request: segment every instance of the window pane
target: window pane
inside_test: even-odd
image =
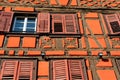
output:
[[[27,27],[26,32],[34,32],[36,30],[28,28]]]
[[[120,26],[118,22],[116,21],[112,22],[110,22],[111,27],[114,33],[116,32],[120,32]]]
[[[28,21],[26,22],[35,22],[35,18],[28,18]]]
[[[62,23],[54,23],[54,32],[63,32],[62,27]]]
[[[23,27],[24,25],[24,23],[17,23],[16,21],[15,26],[16,27]]]
[[[22,32],[24,30],[21,28],[14,28],[14,30],[12,31],[18,32]]]
[[[27,17],[25,16],[21,17],[17,16],[19,17],[16,16],[16,18],[14,22],[16,22],[14,24],[13,31],[18,32],[34,32],[36,28],[35,29],[36,24],[36,22],[35,24],[36,18],[31,16],[32,17]]]
[[[16,22],[24,22],[24,18],[18,18],[17,17]]]
[[[34,28],[35,28],[35,23],[27,23],[27,27]]]

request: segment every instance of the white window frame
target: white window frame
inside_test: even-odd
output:
[[[37,17],[32,17],[20,16],[16,16],[14,20],[14,22],[12,30],[13,32],[15,28],[15,24],[17,20],[17,18],[24,18],[23,26],[22,31],[25,32],[26,32],[27,26],[28,17],[29,18],[35,18],[35,24],[34,31],[36,32],[37,19]]]

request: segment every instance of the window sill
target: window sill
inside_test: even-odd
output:
[[[109,38],[115,38],[119,37],[120,39],[120,33],[116,33],[118,34],[109,34],[107,35],[111,37]]]
[[[48,36],[53,37],[64,37],[62,38],[66,37],[70,37],[81,38],[82,34],[51,34]]]
[[[55,38],[54,37],[56,38],[59,37],[63,38],[68,37],[81,38],[82,34],[60,34],[46,33],[28,33],[14,32],[2,32],[4,33],[0,33],[0,34],[4,34],[9,37],[10,36],[18,36],[22,37],[26,36],[29,37],[27,36],[34,37],[47,36]]]

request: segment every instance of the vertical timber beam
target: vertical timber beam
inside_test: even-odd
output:
[[[113,57],[112,62],[114,66],[113,67],[116,74],[117,79],[119,80],[120,79],[120,75],[117,68],[115,58],[114,59]]]
[[[103,20],[102,18],[102,14],[98,13],[98,15],[100,22],[101,27],[105,41],[107,46],[107,50],[109,50],[111,48],[110,45],[109,40],[106,38],[108,37],[105,31],[105,25],[104,27],[103,23],[102,19]]]
[[[96,66],[94,60],[95,59],[97,58],[90,57],[89,62],[90,60],[90,68],[93,76],[93,80],[100,80],[100,79],[96,71],[97,70],[95,66]]]
[[[90,51],[90,46],[88,40],[88,36],[86,32],[86,26],[87,26],[85,22],[85,17],[84,13],[81,13],[82,20],[83,28],[84,33],[83,36],[85,39],[86,47],[88,51],[89,53]]]

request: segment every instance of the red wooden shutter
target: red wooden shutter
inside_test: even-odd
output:
[[[16,76],[17,72],[18,61],[4,61],[2,67],[1,73],[0,76],[0,80],[16,80]]]
[[[13,12],[2,12],[0,18],[0,31],[9,32],[11,25],[13,16]]]
[[[52,32],[55,33],[63,33],[64,31],[63,19],[63,15],[61,14],[52,14]]]
[[[109,29],[112,34],[116,33],[120,33],[120,22],[118,17],[117,14],[108,14],[110,15],[105,15],[106,21]]]
[[[68,73],[68,71],[67,60],[55,60],[57,61],[53,61],[53,80],[69,80]]]
[[[37,32],[42,33],[49,33],[50,31],[50,14],[48,13],[39,13],[38,16],[38,21]]]
[[[79,60],[68,60],[69,67],[69,71],[70,75],[69,73],[70,77],[70,80],[84,80],[83,74],[81,61]]]
[[[31,61],[20,61],[19,64],[18,71],[17,80],[34,80],[32,79],[33,69],[33,62]]]
[[[75,21],[75,15],[73,14],[65,14],[64,18],[65,16],[64,20],[65,18],[65,32],[68,33],[74,33],[72,34],[76,33],[76,21],[75,23],[76,19]]]

